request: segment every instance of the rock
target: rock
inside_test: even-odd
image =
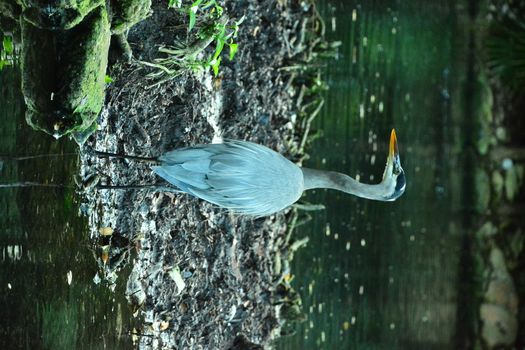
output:
[[[499,141],[508,142],[509,140],[509,134],[506,128],[500,126],[496,128],[496,136]]]
[[[495,247],[491,249],[490,258],[490,262],[492,269],[489,279],[488,287],[484,297],[485,301],[503,307],[513,315],[517,315],[518,311],[518,299],[517,294],[513,280],[507,269],[503,252],[499,248]]]
[[[482,329],[481,334],[482,338],[490,349],[495,349],[499,346],[511,346],[516,340],[518,326],[516,317],[503,307],[488,303],[481,304],[480,312],[480,316],[482,323]]]
[[[490,190],[490,180],[488,174],[481,168],[476,168],[474,182],[475,180],[475,200],[474,204],[476,212],[481,213],[486,212],[489,206],[491,193]]]
[[[42,29],[55,30],[65,30],[70,29],[82,22],[85,17],[98,7],[104,7],[105,0],[55,0],[51,1],[47,0],[24,0],[24,16],[26,20],[34,26]]]
[[[112,12],[113,12],[111,24],[111,29],[113,34],[120,34],[124,32],[134,25],[147,17],[150,11],[151,5],[151,0],[113,0],[111,3]]]
[[[503,273],[503,271],[507,272],[504,255],[502,251],[497,247],[493,247],[490,253],[490,255],[489,260],[492,266],[493,270],[497,271],[499,273]]]
[[[494,170],[492,174],[492,186],[496,200],[500,200],[502,197],[504,185],[504,179],[500,172],[498,170]]]
[[[507,200],[512,201],[518,192],[519,188],[518,187],[518,179],[516,169],[515,167],[510,167],[505,173],[505,192]]]
[[[486,301],[503,307],[507,309],[512,315],[517,315],[518,309],[518,300],[513,280],[511,279],[496,278],[490,281],[489,286],[486,292],[485,297]]]
[[[489,260],[491,269],[488,282],[488,286],[484,296],[484,302],[481,306],[480,311],[480,319],[482,323],[482,338],[491,350],[499,346],[508,346],[514,344],[517,334],[517,329],[518,299],[513,279],[507,269],[504,254],[498,247],[493,247],[490,253]]]
[[[21,8],[17,2],[13,0],[0,0],[0,17],[6,17],[12,19],[17,19],[21,12]]]
[[[490,146],[495,142],[490,125],[493,119],[493,115],[492,111],[493,105],[493,95],[488,82],[486,75],[480,72],[474,82],[473,96],[475,101],[473,105],[477,106],[475,114],[477,125],[477,129],[476,148],[481,155],[487,154]]]
[[[487,222],[478,230],[477,235],[478,237],[482,238],[486,238],[494,236],[497,232],[497,229],[492,222]]]
[[[22,88],[27,106],[26,119],[29,125],[57,137],[72,133],[84,133],[88,130],[94,131],[93,125],[103,106],[105,85],[105,75],[110,37],[109,21],[105,9],[100,7],[80,24],[71,30],[56,32],[36,27],[25,19],[21,20],[23,42],[21,62],[22,72]],[[82,140],[88,137],[83,134]]]
[[[519,192],[521,187],[522,187],[523,181],[524,168],[523,165],[515,165],[507,168],[505,174],[505,190],[506,198],[510,201],[514,200],[514,199]]]
[[[0,0],[0,27],[10,29],[13,23],[21,26],[21,65],[23,78],[22,87],[28,109],[26,119],[29,125],[52,135],[57,138],[70,133],[80,145],[98,128],[96,120],[102,108],[105,94],[105,80],[111,34],[110,30],[111,24],[115,25],[114,31],[119,37],[118,43],[128,61],[131,57],[131,51],[124,34],[130,27],[146,17],[149,13],[152,0],[128,0],[108,2],[100,0]],[[113,15],[110,20],[108,13]]]

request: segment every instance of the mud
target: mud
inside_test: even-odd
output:
[[[297,217],[296,209],[289,209],[267,218],[256,219],[233,214],[185,194],[151,190],[104,190],[93,187],[85,193],[82,210],[89,218],[93,242],[97,245],[100,271],[94,280],[112,287],[117,279],[127,279],[127,296],[135,311],[138,327],[130,331],[140,348],[201,349],[257,348],[255,344],[267,345],[280,334],[284,319],[282,314],[285,307],[288,319],[300,319],[300,301],[287,282],[289,274],[287,260],[291,255],[290,223]],[[174,148],[210,142],[221,137],[248,140],[266,145],[295,161],[303,160],[310,120],[323,103],[314,94],[304,93],[315,85],[318,72],[310,67],[322,42],[319,38],[323,28],[313,6],[298,1],[246,0],[229,2],[225,9],[231,19],[246,16],[238,34],[239,53],[231,63],[224,57],[218,78],[210,71],[198,77],[188,72],[160,85],[146,75],[156,69],[144,66],[138,61],[152,61],[159,56],[158,46],[173,45],[175,40],[187,40],[187,20],[184,15],[167,9],[165,2],[153,1],[153,15],[133,28],[128,36],[135,58],[131,63],[114,65],[109,74],[113,81],[108,88],[104,109],[99,121],[100,129],[84,144],[81,173],[85,183],[92,181],[94,175],[100,178],[100,184],[116,185],[133,184],[164,184],[151,173],[148,163],[118,159],[101,159],[89,154],[92,149],[104,151],[154,157]],[[123,266],[131,266],[132,272],[128,277],[122,273]]]

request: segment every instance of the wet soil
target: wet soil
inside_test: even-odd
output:
[[[294,211],[289,209],[267,218],[254,218],[233,214],[185,194],[148,189],[138,190],[105,190],[93,188],[85,192],[82,212],[89,217],[92,239],[98,246],[100,273],[95,280],[113,286],[117,279],[127,279],[127,296],[135,312],[137,327],[131,333],[141,349],[209,349],[250,348],[249,343],[268,345],[280,333],[282,304],[276,296],[285,294],[289,286],[283,285],[283,275],[289,272],[274,262],[288,254],[291,243],[287,235]],[[229,62],[225,56],[218,78],[209,72],[199,76],[188,73],[158,85],[146,75],[156,69],[143,66],[137,61],[153,61],[158,55],[159,45],[173,45],[175,40],[187,40],[187,20],[184,15],[168,9],[164,1],[154,2],[152,15],[131,29],[129,40],[134,53],[133,62],[113,64],[109,74],[114,81],[107,88],[105,106],[100,119],[100,130],[89,139],[83,148],[81,174],[87,182],[94,173],[101,178],[99,183],[110,185],[145,184],[164,184],[150,172],[149,163],[130,160],[99,158],[89,154],[91,150],[155,157],[171,149],[209,142],[220,137],[248,140],[266,145],[295,161],[302,159],[303,138],[308,129],[303,106],[310,102],[304,94],[305,79],[288,67],[309,61],[321,27],[314,8],[305,2],[264,0],[229,1],[225,10],[232,19],[246,16],[238,34],[239,51],[234,61]],[[122,273],[123,266],[131,266],[130,276]]]

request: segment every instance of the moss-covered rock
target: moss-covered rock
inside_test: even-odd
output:
[[[479,239],[484,240],[484,239],[492,237],[497,234],[498,230],[492,222],[488,221],[489,222],[484,223],[481,227],[477,232],[476,235]]]
[[[113,31],[119,36],[117,41],[124,50],[127,58],[131,57],[131,51],[123,33],[134,24],[145,18],[150,10],[151,0],[115,0],[108,2],[101,0],[0,0],[1,18],[7,20],[0,22],[1,27],[20,23],[22,47],[21,64],[23,78],[22,87],[28,109],[26,119],[29,125],[57,137],[71,133],[80,144],[97,129],[96,119],[103,105],[104,99],[105,78],[111,34],[111,24],[115,27]],[[108,9],[106,3],[114,8]]]
[[[498,201],[502,199],[503,190],[504,186],[504,179],[499,170],[494,170],[492,174],[492,186],[494,193],[495,199],[498,200]]]
[[[111,3],[112,16],[111,27],[113,33],[117,34],[121,34],[135,24],[147,17],[150,11],[151,5],[151,0],[113,0]]]
[[[481,213],[486,212],[488,208],[490,203],[491,193],[491,185],[489,175],[481,168],[476,168],[475,173],[474,181],[475,189],[475,200],[474,205],[476,212]]]
[[[83,21],[83,19],[95,9],[105,5],[105,1],[101,0],[21,0],[23,5],[25,20],[37,27],[44,29],[50,29],[54,30],[61,29],[71,29]]]
[[[104,82],[110,38],[110,26],[105,7],[101,6],[91,13],[82,23],[70,30],[52,31],[36,27],[24,17],[21,21],[22,35],[22,87],[28,109],[26,119],[29,125],[57,137],[70,133],[83,132],[93,127],[94,122],[103,107],[105,82]]]
[[[476,146],[479,153],[483,155],[487,154],[489,147],[496,141],[492,133],[491,123],[493,122],[493,116],[492,112],[493,104],[493,95],[489,85],[485,74],[479,73],[476,80],[474,82],[474,89],[473,93],[474,101],[473,105],[475,106],[474,116],[476,119],[476,125],[477,129],[476,136]]]
[[[482,323],[482,337],[489,349],[499,349],[499,348],[512,345],[516,339],[518,327],[517,321],[514,315],[504,308],[498,305],[487,303],[483,303],[480,308],[480,316]]]
[[[507,269],[507,264],[502,250],[494,246],[489,253],[490,272],[486,283],[487,287],[484,296],[484,302],[480,308],[480,319],[482,324],[481,333],[483,340],[489,349],[495,349],[504,346],[509,346],[515,343],[518,327],[517,317],[518,311],[518,298],[514,282],[510,274]]]
[[[514,165],[513,162],[510,162],[511,166],[508,167],[505,171],[505,177],[504,182],[506,199],[512,202],[519,192],[522,186],[523,180],[524,169],[523,165]]]
[[[11,19],[17,19],[21,12],[21,6],[14,0],[0,0],[0,17],[7,17]]]

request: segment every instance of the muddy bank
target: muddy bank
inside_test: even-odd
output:
[[[300,319],[300,301],[289,285],[288,258],[301,243],[290,240],[288,223],[298,215],[289,209],[268,218],[254,219],[229,213],[187,195],[149,190],[98,190],[92,187],[85,196],[81,211],[89,217],[92,237],[95,242],[100,270],[94,281],[111,285],[117,280],[127,279],[127,294],[136,316],[136,329],[130,331],[140,348],[215,349],[244,348],[243,342],[266,344],[279,335],[284,319]],[[212,141],[221,137],[250,140],[266,145],[296,161],[303,159],[310,121],[323,103],[314,92],[321,87],[318,73],[312,65],[325,43],[318,38],[324,28],[314,8],[305,1],[247,1],[229,2],[225,10],[231,18],[245,16],[237,39],[239,50],[234,61],[223,60],[218,78],[208,71],[200,75],[186,73],[159,85],[146,74],[156,71],[137,62],[152,61],[159,56],[158,47],[187,39],[187,19],[184,14],[168,9],[163,1],[153,2],[153,15],[130,30],[129,39],[135,58],[132,63],[115,65],[110,72],[113,82],[108,88],[105,105],[99,121],[100,130],[89,139],[83,149],[81,175],[86,183],[96,174],[104,185],[159,183],[146,164],[134,161],[100,159],[88,155],[90,149],[146,156],[157,156],[170,149]],[[125,266],[131,266],[131,274],[127,276],[118,272]]]

